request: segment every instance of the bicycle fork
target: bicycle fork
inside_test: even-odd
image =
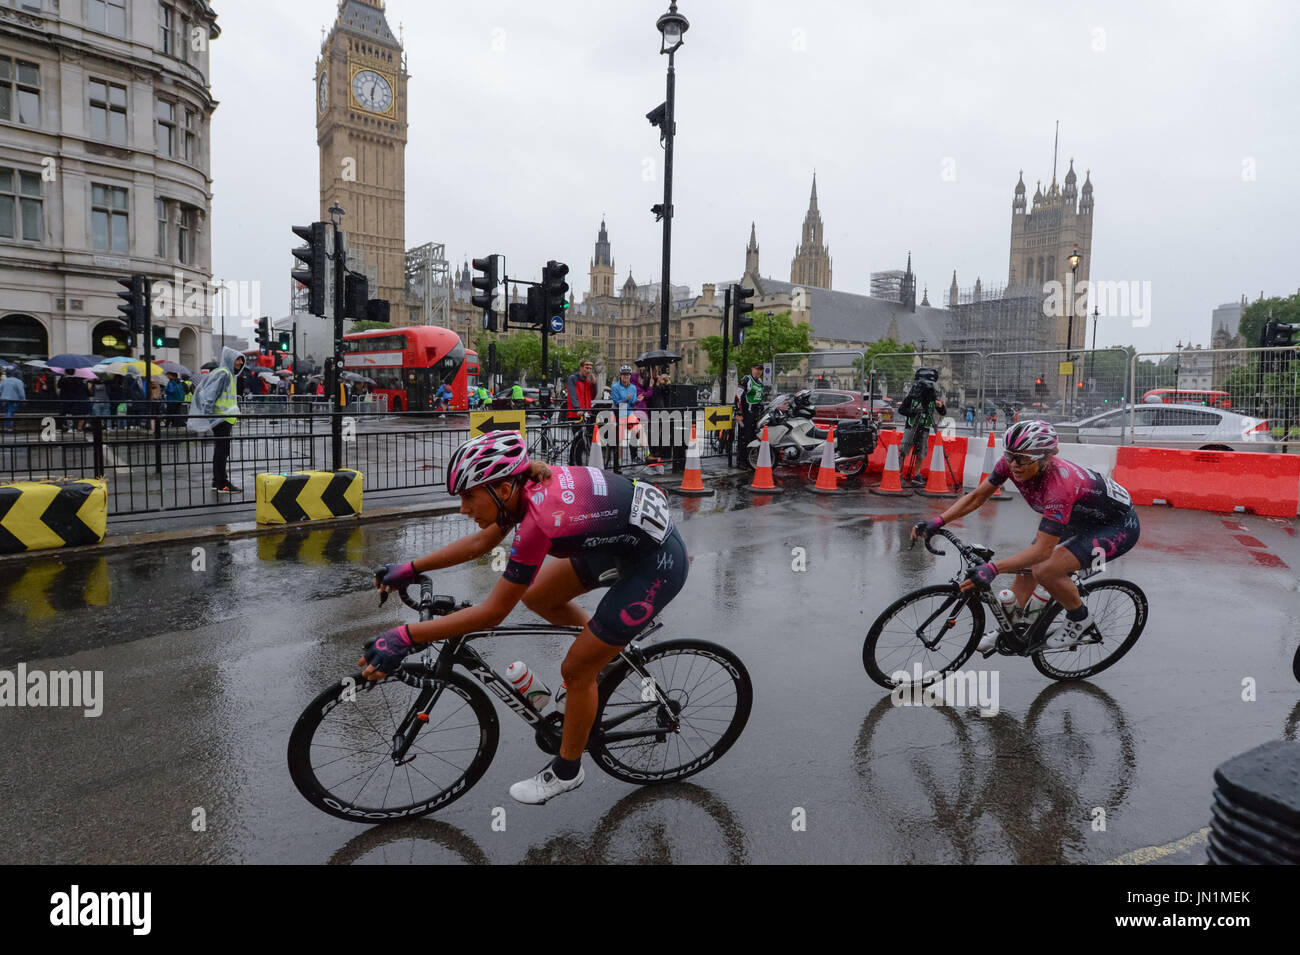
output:
[[[444,689],[445,684],[439,683],[433,687],[423,686],[417,698],[395,730],[391,740],[392,744],[391,757],[395,766],[401,766],[412,761],[416,757],[407,755],[418,733],[428,722],[429,714],[437,703]]]

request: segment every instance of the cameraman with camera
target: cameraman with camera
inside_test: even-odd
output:
[[[913,383],[898,410],[899,415],[906,419],[906,426],[899,451],[902,476],[905,481],[910,472],[913,484],[924,484],[921,472],[925,465],[930,430],[936,422],[947,415],[947,410],[938,385],[938,369],[922,367],[916,370]],[[912,462],[909,467],[909,454]]]

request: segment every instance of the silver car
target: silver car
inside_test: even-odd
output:
[[[1132,444],[1151,447],[1187,448],[1200,450],[1274,452],[1281,450],[1273,440],[1267,420],[1209,406],[1168,404],[1143,404],[1114,409],[1079,421],[1054,425],[1062,440],[1094,444]],[[1129,437],[1130,411],[1132,409],[1132,441]]]

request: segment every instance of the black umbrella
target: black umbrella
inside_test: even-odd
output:
[[[682,356],[667,350],[661,349],[657,349],[644,353],[635,360],[635,364],[639,366],[668,364],[680,361]]]
[[[201,365],[201,370],[211,371],[219,367],[219,362],[214,360],[205,363]]]

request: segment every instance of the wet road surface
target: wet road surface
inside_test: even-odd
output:
[[[1141,542],[1107,571],[1145,589],[1152,614],[1142,638],[1122,662],[1088,681],[1056,685],[1019,657],[967,663],[998,674],[998,713],[982,717],[976,708],[897,707],[862,671],[862,641],[874,617],[903,592],[953,575],[957,557],[934,558],[904,540],[911,521],[940,512],[944,502],[854,495],[824,499],[795,490],[760,506],[745,493],[723,490],[716,498],[673,503],[693,563],[686,587],[667,612],[661,637],[696,636],[726,644],[744,659],[755,686],[752,716],[738,743],[718,763],[682,784],[642,789],[608,778],[588,761],[585,785],[543,807],[518,806],[505,790],[546,763],[526,726],[500,706],[501,744],[487,774],[463,798],[427,819],[378,829],[323,816],[298,794],[286,771],[285,748],[292,723],[316,692],[352,672],[363,640],[412,615],[394,602],[378,607],[368,568],[425,553],[472,529],[459,516],[284,533],[192,548],[186,546],[0,564],[0,669],[103,671],[103,715],[87,719],[79,708],[0,708],[0,827],[7,831],[0,862],[1008,862],[1199,861],[1195,834],[1208,824],[1214,766],[1267,740],[1297,736],[1300,693],[1290,666],[1300,635],[1300,551],[1295,522],[1143,507]],[[1020,502],[991,503],[952,529],[1007,554],[1032,538],[1038,519]],[[522,658],[551,686],[558,684],[563,640],[507,638],[475,645],[498,670]],[[486,559],[434,574],[437,592],[481,600],[498,578]],[[1180,853],[1150,851],[1178,842]],[[534,619],[521,607],[511,622]],[[594,609],[600,592],[579,600]]]

